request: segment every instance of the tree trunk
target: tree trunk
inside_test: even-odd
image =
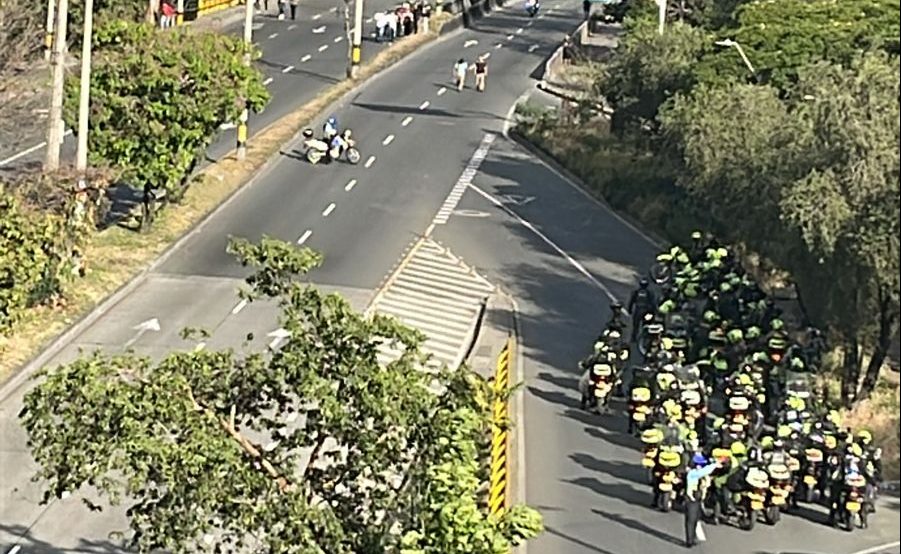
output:
[[[850,337],[846,343],[843,355],[842,388],[842,405],[845,407],[850,407],[854,401],[860,374],[860,358],[859,353],[860,349],[857,337]]]
[[[863,401],[869,398],[878,380],[881,368],[889,350],[891,341],[897,329],[898,321],[898,313],[894,312],[890,296],[880,286],[879,295],[879,329],[877,341],[869,362],[864,379],[856,395],[855,402]]]

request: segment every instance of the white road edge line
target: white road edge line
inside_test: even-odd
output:
[[[312,234],[312,230],[307,229],[297,240],[297,244],[300,245],[304,244],[310,237]]]
[[[296,67],[292,65],[290,65],[282,69],[282,73],[287,73],[291,71]]]
[[[437,91],[437,95],[440,96],[446,93],[447,89],[446,87],[442,87]]]
[[[404,127],[408,126],[413,120],[413,118],[412,116],[408,116],[402,121],[401,125]]]
[[[274,78],[272,77],[268,77],[267,79],[263,81],[263,86],[268,85],[274,81]]]
[[[46,146],[46,141],[42,141],[42,142],[19,152],[1,161],[0,162],[0,167],[8,164],[37,150]],[[63,137],[73,134],[73,129],[69,129],[64,132]]]
[[[15,554],[21,549],[21,545],[20,544],[16,544],[6,553],[9,554]]]
[[[529,230],[555,251],[579,272],[604,293],[611,302],[621,301],[611,292],[609,288],[593,276],[582,264],[561,248],[532,224],[518,215],[493,196],[470,182],[469,187],[480,195],[515,219],[524,227]]]
[[[318,51],[321,52],[325,51],[329,46],[328,44],[324,44],[318,48]]]
[[[277,37],[278,35],[278,33],[276,32],[271,34],[268,37],[268,39],[273,39]]]
[[[367,168],[371,167],[374,162],[375,162],[376,158],[373,154],[367,160],[363,166]]]
[[[231,315],[236,315],[246,307],[248,303],[248,300],[244,299],[243,299],[235,305],[231,311]]]
[[[309,54],[307,54],[303,56],[300,61],[303,63],[304,63],[310,60],[312,56]]]
[[[428,101],[424,101],[419,107],[418,109],[421,110],[425,110],[430,104],[430,102]]]
[[[901,541],[896,541],[879,545],[861,550],[850,553],[852,554],[876,554],[882,550],[892,548],[901,545]]]
[[[393,134],[388,134],[384,140],[383,138],[382,145],[386,146],[390,144],[394,140],[395,136]]]
[[[325,209],[322,213],[322,217],[327,217],[335,210],[336,206],[335,202],[331,202]]]
[[[344,190],[348,192],[349,192],[354,188],[357,183],[357,179],[352,179],[345,185]]]

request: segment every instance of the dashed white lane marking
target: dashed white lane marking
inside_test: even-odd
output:
[[[528,52],[530,53],[535,51],[536,50],[541,46],[537,44],[533,44],[528,48]]]
[[[514,37],[515,36],[511,34],[506,36],[506,40],[512,40]]]
[[[268,85],[273,82],[274,78],[272,77],[268,77],[267,79],[263,81],[263,86]]]
[[[418,109],[421,110],[425,110],[430,104],[430,102],[428,101],[424,101],[419,107]]]
[[[321,52],[325,51],[329,46],[328,44],[324,44],[318,48],[318,51]]]
[[[375,20],[374,19],[373,17],[370,17],[365,20],[366,24],[371,23]]]
[[[312,30],[313,34],[323,34],[326,30],[326,26],[322,25],[324,26],[317,27]]]
[[[336,13],[338,10],[337,6],[332,8],[329,10],[333,13]]]
[[[480,166],[486,157],[497,135],[490,133],[486,133],[480,145],[476,150],[453,188],[435,216],[432,222],[433,225],[437,225],[446,224],[449,218],[455,209],[466,188],[470,185]]]
[[[236,128],[236,124],[232,122],[224,122],[226,123],[222,123],[219,127],[220,130],[228,130]]]
[[[503,45],[502,43],[498,43],[496,44],[495,44],[494,48],[497,49],[501,48]]]
[[[352,179],[345,185],[344,190],[349,192],[350,191],[354,188],[357,183],[357,179]]]
[[[298,246],[303,244],[309,239],[312,234],[312,231],[308,229],[298,238],[297,242]]]
[[[408,116],[402,121],[401,125],[404,127],[408,126],[413,120],[413,118],[412,116]]]
[[[237,303],[233,308],[231,311],[231,315],[236,315],[246,307],[248,303],[248,300],[244,299],[243,299]]]
[[[200,342],[195,346],[194,351],[197,352],[198,352],[204,349],[206,345],[206,343],[204,342]]]
[[[336,207],[336,203],[330,203],[325,209],[322,213],[322,217],[327,217],[334,211]]]
[[[522,34],[524,31],[525,30],[521,27],[516,30],[516,34]]]
[[[373,154],[367,160],[363,166],[367,168],[371,167],[374,162],[375,162],[376,158]]]
[[[267,334],[268,337],[273,337],[272,341],[268,345],[270,349],[274,350],[286,339],[292,334],[283,328],[279,328],[274,331]]]
[[[297,24],[292,24],[287,27],[288,30],[293,30],[297,28]]]
[[[487,59],[491,57],[491,53],[490,52],[486,52],[481,56],[485,59]]]
[[[442,87],[437,91],[437,95],[440,96],[446,93],[447,89],[446,87]]]
[[[464,48],[469,48],[467,47],[473,46],[478,44],[478,40],[468,40],[464,42]]]
[[[390,144],[394,139],[396,137],[392,134],[388,134],[382,142],[382,145],[386,146]]]
[[[371,311],[394,317],[404,323],[421,331],[426,338],[423,348],[434,357],[426,366],[454,365],[461,363],[483,301],[494,291],[495,287],[440,244],[429,238],[421,238],[414,246],[388,280],[388,286],[382,290],[370,308]],[[386,364],[396,360],[400,353],[389,345],[378,346],[378,359]]]
[[[534,24],[534,20],[527,22],[526,26],[529,27],[530,27]]]
[[[303,56],[300,61],[302,62],[306,62],[310,60],[312,56],[309,54],[307,54]]]
[[[538,14],[538,19],[543,19],[545,18],[545,14],[540,14],[539,16]]]
[[[286,66],[288,67],[283,68],[282,73],[287,73],[291,71],[296,67],[292,65]]]
[[[333,39],[334,44],[335,43],[338,43],[342,41],[343,39],[343,37],[342,36],[338,36]]]
[[[272,39],[277,37],[278,35],[277,31],[276,33],[273,33],[268,36],[268,39]]]
[[[317,20],[321,18],[322,17],[321,14],[315,14],[312,16],[312,20]]]

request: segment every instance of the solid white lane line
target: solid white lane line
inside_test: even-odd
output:
[[[367,160],[363,166],[367,168],[371,167],[374,162],[375,162],[376,158],[373,154]]]
[[[297,242],[298,246],[303,244],[309,239],[312,234],[312,231],[308,229],[298,238]]]
[[[413,118],[412,116],[408,116],[402,121],[401,125],[404,127],[408,126],[411,122],[412,122]]]
[[[268,77],[267,79],[263,81],[263,86],[268,85],[273,82],[274,78],[272,77]]]
[[[306,62],[310,60],[312,56],[309,54],[307,54],[303,56],[300,61],[305,63]]]
[[[388,134],[382,142],[382,145],[386,146],[390,144],[394,140],[395,136],[392,134]]]
[[[437,91],[437,95],[440,96],[446,93],[447,89],[446,87],[442,87]]]
[[[278,35],[277,31],[276,33],[273,33],[268,36],[268,39],[272,39],[277,37]]]
[[[357,179],[352,179],[345,185],[344,190],[349,192],[350,191],[354,188],[357,183]]]
[[[343,37],[342,36],[338,36],[333,39],[334,44],[335,43],[338,43],[342,41],[343,39]]]
[[[247,306],[249,300],[243,299],[237,303],[233,308],[231,311],[232,316],[237,314]]]
[[[292,65],[286,66],[288,67],[283,68],[282,73],[287,73],[291,71],[296,67]]]
[[[333,212],[336,207],[336,203],[330,203],[327,207],[322,213],[322,217],[327,217]]]
[[[425,110],[430,104],[430,102],[428,101],[424,101],[419,107],[418,109],[421,110]]]
[[[19,152],[1,161],[0,162],[0,167],[8,164],[37,150],[46,146],[46,141],[42,141],[42,142]],[[63,137],[70,136],[73,132],[70,128],[64,132]]]
[[[315,14],[312,16],[312,20],[317,20],[321,18],[321,14]]]
[[[318,48],[318,51],[321,52],[325,51],[329,46],[328,44],[324,44]]]

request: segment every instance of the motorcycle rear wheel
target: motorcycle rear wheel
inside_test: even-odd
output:
[[[770,525],[776,525],[780,521],[781,515],[780,510],[778,506],[768,506],[765,511],[765,518],[766,522]]]
[[[348,162],[355,165],[359,163],[361,159],[361,155],[359,151],[353,147],[347,148],[346,157]]]

